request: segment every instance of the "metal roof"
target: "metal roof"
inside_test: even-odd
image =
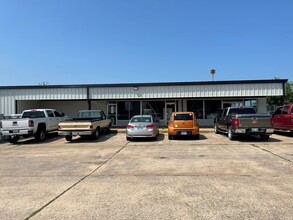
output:
[[[213,85],[234,84],[251,84],[260,83],[264,84],[269,83],[285,83],[289,80],[287,79],[269,79],[271,80],[265,79],[267,80],[242,80],[220,81],[200,81],[194,82],[196,81],[184,82],[168,82],[146,83],[128,83],[106,84],[84,84],[62,85],[37,85],[15,86],[0,86],[0,90],[3,89],[36,89],[45,88],[43,89],[50,88],[86,88],[119,87],[133,87],[137,86],[141,87],[160,86],[176,86],[197,85]]]

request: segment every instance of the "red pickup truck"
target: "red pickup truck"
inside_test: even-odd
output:
[[[272,116],[271,121],[271,123],[274,129],[276,130],[289,132],[293,132],[293,104],[288,104],[290,105],[279,106]]]

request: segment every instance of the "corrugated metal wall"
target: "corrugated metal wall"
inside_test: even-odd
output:
[[[198,98],[236,97],[248,97],[283,96],[283,90],[282,83],[277,82],[275,83],[227,84],[189,85],[144,86],[140,86],[135,90],[133,86],[125,87],[126,86],[118,87],[95,87],[89,88],[89,98],[98,100],[141,99],[153,99]],[[87,100],[87,88],[83,87],[79,88],[78,87],[58,88],[46,88],[45,86],[40,88],[16,89],[0,89],[0,113],[4,113],[5,115],[15,113],[16,105],[16,100],[19,102],[17,110],[19,111],[31,104],[19,101],[24,100],[30,101],[39,100]]]
[[[51,88],[45,89],[47,88],[43,88],[41,89],[18,89],[13,91],[15,99],[18,100],[69,100],[86,99],[87,97],[87,93],[86,88]]]
[[[199,97],[203,98],[212,97],[230,97],[265,96],[281,96],[283,92],[282,84],[278,83],[263,84],[259,83],[260,84],[240,84],[200,85],[178,86],[155,86],[137,87],[136,91],[133,87],[110,87],[94,88],[90,88],[91,99],[137,99],[160,98],[190,98]]]

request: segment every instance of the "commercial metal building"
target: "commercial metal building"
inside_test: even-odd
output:
[[[87,109],[100,109],[112,117],[113,126],[125,126],[130,118],[136,114],[153,114],[160,118],[160,122],[162,126],[167,125],[167,121],[172,111],[194,111],[201,126],[212,126],[214,117],[218,110],[224,107],[231,106],[254,106],[260,114],[267,112],[266,97],[271,96],[276,96],[283,99],[285,92],[285,84],[288,79],[277,79],[275,80],[252,80],[230,81],[188,82],[156,83],[103,84],[63,85],[16,86],[4,86],[0,87],[0,113],[7,115],[19,113],[26,109],[35,108],[56,108],[70,117],[75,117],[78,110]]]

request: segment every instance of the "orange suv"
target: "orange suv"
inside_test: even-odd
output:
[[[196,118],[193,112],[173,112],[169,120],[168,125],[168,136],[169,140],[174,138],[174,136],[190,136],[194,138],[195,139],[199,139],[199,126],[198,126]]]

